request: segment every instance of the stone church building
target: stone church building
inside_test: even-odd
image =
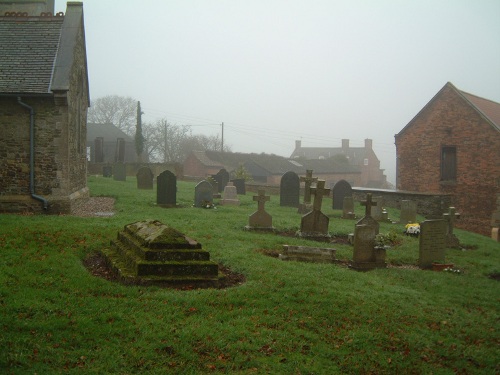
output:
[[[458,227],[486,235],[490,235],[492,218],[497,205],[497,198],[500,194],[500,104],[457,89],[453,84],[447,83],[395,137],[397,162],[397,189],[402,190],[445,194],[452,197],[452,203],[461,214],[461,218],[455,222]]]
[[[89,93],[83,9],[82,2],[68,2],[66,13],[54,14],[54,0],[17,2],[0,0],[0,199],[0,212],[28,212],[69,213],[76,198],[89,196],[86,180],[86,123]]]

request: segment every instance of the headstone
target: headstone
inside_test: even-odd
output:
[[[351,196],[346,196],[344,197],[343,206],[343,211],[342,218],[347,219],[355,219],[354,206],[354,198]]]
[[[195,187],[195,196],[194,203],[195,207],[206,207],[206,205],[213,205],[213,189],[211,184],[205,180],[198,183]]]
[[[218,183],[213,176],[210,176],[206,178],[206,181],[210,183],[212,185],[213,193],[213,198],[221,198],[221,194],[219,194],[218,189],[219,184]]]
[[[372,211],[372,207],[378,204],[372,200],[372,194],[368,193],[365,201],[361,201],[361,205],[365,206],[365,216],[355,224],[354,239],[353,261],[350,267],[356,270],[368,270],[378,268],[384,268],[387,266],[385,261],[386,253],[386,248],[375,248],[375,238],[379,231],[379,224],[371,215]]]
[[[383,221],[383,217],[382,213],[384,204],[384,201],[382,196],[376,196],[378,197],[373,197],[374,201],[378,203],[376,205],[372,207],[372,216],[375,220],[379,221]]]
[[[103,137],[96,137],[94,143],[94,162],[96,163],[100,163],[104,162],[104,158],[103,141]]]
[[[240,202],[238,198],[236,188],[233,184],[232,182],[227,182],[229,183],[225,186],[223,194],[223,198],[220,203],[222,205],[240,205]]]
[[[455,207],[449,207],[448,213],[443,214],[443,219],[447,222],[446,239],[446,244],[448,248],[460,248],[460,243],[458,239],[453,232],[454,224],[455,220],[460,218],[460,214],[456,212]]]
[[[316,177],[312,177],[313,170],[307,170],[306,172],[306,176],[303,176],[299,178],[300,182],[304,182],[304,194],[303,203],[299,205],[298,212],[299,213],[304,214],[312,210],[311,197],[311,188],[312,184],[316,182],[319,179]]]
[[[416,202],[409,200],[402,200],[401,203],[400,221],[398,221],[402,224],[414,223],[416,221],[417,207]]]
[[[440,219],[436,220],[426,220],[420,223],[419,250],[419,267],[424,269],[431,268],[433,262],[445,262],[446,236],[447,225],[445,221]]]
[[[175,174],[168,170],[164,170],[157,178],[157,205],[163,207],[176,207],[176,195],[177,191],[176,178]]]
[[[225,188],[229,181],[229,174],[226,169],[221,169],[216,175],[212,176],[217,182],[218,184],[218,193],[219,193],[223,192],[224,188]]]
[[[112,177],[113,175],[113,167],[109,165],[106,165],[102,167],[103,169],[103,177]]]
[[[124,163],[125,159],[125,140],[122,138],[117,138],[116,146],[115,151],[115,163]]]
[[[146,167],[141,167],[137,172],[136,176],[137,180],[137,188],[140,189],[146,189],[148,190],[153,189],[153,182],[154,176],[150,168]]]
[[[352,196],[352,188],[350,184],[346,181],[344,180],[339,180],[334,186],[332,190],[333,195],[332,204],[332,208],[335,209],[342,209],[343,207],[343,201],[344,197],[348,196]]]
[[[113,167],[113,176],[114,180],[119,181],[126,181],[126,165],[122,163],[116,163]]]
[[[243,179],[235,179],[231,180],[231,181],[236,188],[237,194],[240,195],[245,195],[246,193],[245,179],[241,178]]]
[[[299,176],[293,171],[287,171],[282,177],[280,183],[280,206],[297,207],[299,206],[300,184]]]
[[[336,260],[336,249],[330,248],[313,247],[301,246],[283,245],[283,253],[279,254],[279,259],[286,261],[298,261],[318,263],[334,263]]]
[[[272,224],[272,216],[265,211],[265,202],[270,201],[270,196],[266,196],[264,190],[258,190],[258,196],[253,196],[253,200],[257,202],[258,206],[257,211],[249,216],[249,225],[245,228],[249,230],[253,230],[274,231]]]
[[[325,240],[331,238],[328,232],[329,218],[321,212],[321,210],[323,195],[329,195],[330,190],[324,188],[325,182],[324,180],[318,180],[315,188],[311,188],[311,192],[314,196],[312,211],[302,216],[300,230],[298,233],[299,236],[317,240]]]
[[[210,254],[202,248],[201,244],[178,231],[156,220],[147,220],[126,225],[123,231],[119,232],[116,240],[111,241],[111,246],[103,251],[113,269],[123,281],[130,282],[154,283],[196,284],[207,286],[217,286],[219,278],[217,263],[210,261]]]

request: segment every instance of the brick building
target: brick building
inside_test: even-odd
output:
[[[54,14],[54,0],[17,2],[0,0],[0,102],[0,212],[30,212],[69,213],[76,198],[88,196],[86,177],[86,120],[89,96],[83,9],[82,2],[68,2],[66,14]]]
[[[300,140],[295,141],[295,148],[289,159],[298,160],[335,160],[340,161],[344,157],[348,164],[359,168],[360,174],[356,180],[347,180],[352,185],[364,187],[379,188],[389,188],[383,169],[380,169],[380,161],[373,150],[373,143],[371,139],[365,139],[364,147],[350,147],[348,139],[342,139],[342,143],[341,147],[303,147]]]
[[[459,90],[452,83],[447,83],[425,106],[395,137],[397,153],[397,188],[403,190],[423,192],[451,194],[453,204],[461,214],[461,218],[456,222],[458,227],[486,235],[490,234],[490,224],[497,196],[500,192],[500,104]]]

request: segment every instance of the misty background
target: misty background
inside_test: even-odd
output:
[[[500,103],[500,1],[496,0],[343,1],[325,0],[300,1],[290,0],[83,0],[91,100],[110,95],[131,97],[141,102],[144,123],[165,119],[173,125],[190,125],[194,134],[214,135],[220,133],[224,121],[224,142],[235,152],[272,153],[288,157],[293,152],[296,140],[302,140],[302,147],[341,147],[341,139],[349,139],[351,147],[363,147],[365,138],[373,138],[373,147],[390,182],[395,183],[395,154],[394,137],[431,99],[449,80],[459,89]],[[66,1],[55,0],[56,12],[66,12]]]

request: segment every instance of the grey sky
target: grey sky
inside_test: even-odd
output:
[[[84,0],[87,51],[90,79],[91,100],[108,95],[130,96],[141,101],[146,122],[166,117],[173,125],[193,124],[193,132],[210,135],[220,133],[224,121],[224,140],[236,152],[263,152],[289,156],[293,151],[296,139],[301,139],[304,147],[340,147],[342,138],[351,139],[351,146],[363,146],[365,137],[373,139],[375,150],[391,183],[395,180],[395,156],[394,137],[449,80],[460,90],[500,102],[500,0],[401,0],[397,1],[269,0]],[[66,1],[56,0],[56,11],[65,11]]]

